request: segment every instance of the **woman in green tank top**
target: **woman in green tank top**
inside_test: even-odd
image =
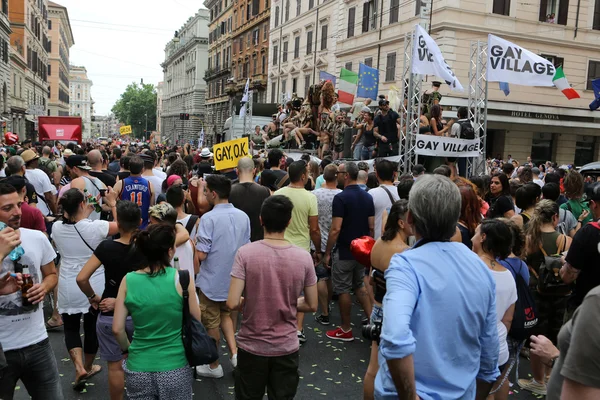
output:
[[[156,224],[135,235],[135,246],[140,256],[145,258],[141,269],[127,274],[120,286],[114,313],[113,332],[124,353],[128,353],[128,358],[123,362],[128,398],[163,398],[187,400],[192,399],[192,371],[187,362],[182,340],[183,297],[177,270],[168,266],[175,252],[175,228],[162,224]],[[201,316],[200,310],[194,287],[194,280],[190,278],[190,283],[188,288],[190,313],[199,321]],[[132,317],[134,328],[133,341],[130,343],[125,332],[125,324],[128,314]]]

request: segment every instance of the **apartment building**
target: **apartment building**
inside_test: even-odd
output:
[[[49,88],[47,74],[49,59],[50,41],[48,35],[48,0],[9,0],[8,5],[11,30],[10,40],[11,50],[10,55],[13,84],[10,98],[12,119],[10,128],[13,132],[18,134],[21,140],[27,137],[34,139],[37,132],[37,116],[47,114]]]
[[[11,82],[11,72],[9,50],[9,45],[11,30],[8,14],[9,10],[8,7],[9,5],[8,0],[2,0],[2,5],[0,11],[0,126],[2,129],[2,133],[7,132],[11,121],[10,106],[10,99],[9,94]]]
[[[488,90],[488,108],[487,155],[505,157],[509,154],[520,161],[531,155],[534,161],[553,160],[561,164],[581,165],[600,158],[600,114],[589,111],[588,105],[593,99],[591,81],[600,75],[600,0],[535,0],[527,2],[512,0],[438,0],[433,2],[431,34],[441,48],[445,58],[465,88],[469,85],[470,47],[473,41],[487,41],[487,34],[491,33],[513,42],[562,66],[570,84],[581,94],[581,99],[568,100],[554,87],[530,87],[511,85],[509,95],[505,96],[496,84],[490,83]],[[342,25],[336,51],[337,61],[335,76],[339,75],[339,68],[347,65],[370,64],[380,70],[380,93],[387,93],[392,84],[399,88],[404,58],[404,35],[418,23],[423,1],[375,0],[364,2],[349,0],[341,5]],[[444,117],[454,117],[459,106],[467,105],[468,90],[462,93],[453,92],[442,86]]]
[[[69,67],[70,69],[69,56],[70,48],[75,44],[67,10],[65,7],[53,2],[49,2],[48,11],[49,11],[48,28],[50,37],[49,48],[50,63],[48,65],[48,79],[50,86],[50,96],[48,110],[48,115],[55,116],[68,116],[70,111],[69,84]]]
[[[207,111],[205,128],[205,143],[209,145],[215,142],[219,142],[225,121],[231,114],[233,96],[236,88],[228,88],[228,83],[233,82],[232,73],[232,41],[234,26],[234,0],[205,0],[204,5],[210,10],[208,65],[204,78],[207,84],[207,99],[206,103]]]
[[[80,116],[82,119],[82,136],[84,139],[88,139],[92,137],[92,115],[94,115],[93,105],[94,103],[91,94],[91,88],[93,84],[92,80],[88,78],[86,68],[83,66],[76,66],[70,65],[69,88],[69,115],[76,116]]]
[[[196,14],[189,18],[183,26],[176,32],[175,37],[165,46],[165,61],[161,64],[164,74],[162,93],[161,136],[163,140],[168,140],[170,144],[179,143],[186,143],[192,140],[197,140],[206,117],[206,84],[203,79],[208,66],[209,10],[200,9]],[[189,120],[180,120],[180,114],[185,113],[191,116]]]
[[[230,84],[235,87],[234,97],[241,99],[247,80],[250,79],[250,88],[253,92],[253,102],[267,103],[267,83],[269,36],[270,0],[239,0],[234,4],[233,19],[234,28],[232,42],[233,53],[232,58],[232,68],[235,81]]]
[[[270,48],[268,86],[267,96],[270,102],[281,102],[283,98],[289,98],[294,93],[301,97],[307,97],[309,86],[319,81],[319,71],[336,74],[336,50],[338,45],[340,24],[345,15],[346,5],[343,0],[274,0],[272,7],[273,12],[270,19]],[[348,65],[349,69],[353,69],[353,65]],[[357,62],[353,70],[358,68]]]
[[[156,131],[160,133],[161,131],[161,120],[162,116],[163,98],[163,94],[164,82],[159,82],[156,87],[157,97],[157,111],[156,120]]]

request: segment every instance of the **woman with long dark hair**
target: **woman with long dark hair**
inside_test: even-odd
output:
[[[490,191],[486,200],[490,207],[485,218],[497,218],[501,217],[510,218],[515,214],[513,202],[510,193],[510,185],[507,176],[503,173],[496,173],[491,177],[490,186]]]
[[[510,228],[503,220],[492,219],[483,221],[472,238],[473,250],[490,270],[496,282],[496,298],[497,324],[499,343],[499,354],[498,363],[500,375],[493,387],[499,387],[494,395],[494,400],[504,400],[508,398],[509,382],[503,378],[508,368],[509,352],[507,340],[507,334],[510,329],[517,299],[517,292],[515,280],[511,272],[506,269],[499,261],[507,258],[511,254],[512,236]]]
[[[102,367],[93,364],[98,347],[98,342],[96,332],[97,308],[91,307],[87,298],[79,288],[76,282],[77,276],[98,246],[106,237],[118,233],[117,223],[100,220],[88,220],[94,206],[87,203],[85,196],[79,189],[68,189],[58,202],[63,210],[63,220],[56,222],[53,226],[51,237],[61,258],[61,264],[59,270],[58,296],[57,307],[64,323],[65,343],[71,359],[75,367],[74,389],[79,390],[85,388],[85,381],[100,371]],[[102,293],[105,287],[104,268],[99,267],[89,280],[94,293]],[[109,188],[104,198],[104,203],[111,207],[114,216],[118,217],[116,206],[117,194]],[[84,343],[82,348],[80,332],[80,322],[83,315]]]
[[[444,126],[442,122],[442,110],[440,106],[436,104],[432,106],[431,113],[430,125],[431,133],[436,136],[445,136],[445,135],[449,129],[448,125]]]
[[[88,298],[91,305],[98,308],[100,312],[96,325],[100,356],[108,365],[108,373],[109,393],[111,400],[122,400],[124,391],[124,373],[121,365],[123,357],[112,331],[114,309],[119,286],[126,273],[136,270],[139,259],[132,250],[132,237],[140,225],[141,215],[140,208],[134,203],[127,201],[119,201],[117,205],[117,222],[119,234],[119,239],[106,239],[100,243],[77,277],[77,283],[81,290]],[[95,292],[89,280],[100,267],[104,267],[104,289],[103,293]],[[133,333],[133,324],[130,317],[127,322],[127,332],[130,338]]]
[[[141,260],[140,269],[127,274],[120,284],[114,313],[113,332],[123,353],[128,353],[128,359],[123,363],[127,391],[129,398],[166,398],[176,400],[192,400],[192,370],[188,364],[182,339],[183,298],[177,270],[169,266],[175,252],[175,228],[166,224],[155,224],[136,234],[134,238],[134,245]],[[201,313],[194,285],[194,279],[190,278],[188,288],[190,313],[196,320],[201,321]],[[126,333],[126,322],[128,314],[132,317],[135,334],[131,343]]]
[[[395,254],[400,253],[409,248],[407,244],[408,239],[412,234],[412,227],[406,222],[406,217],[408,209],[408,200],[399,200],[393,204],[388,215],[382,236],[377,241],[373,247],[371,253],[372,276],[376,269],[380,273],[384,273],[388,267],[391,259]],[[378,361],[378,346],[376,341],[372,342],[370,360],[364,380],[364,399],[374,399],[374,382],[379,368]],[[383,316],[382,302],[384,294],[374,285],[374,292],[375,300],[372,311],[370,320],[370,324],[381,323]]]
[[[518,215],[514,215],[511,219],[521,228],[525,229],[534,212],[535,206],[540,199],[542,192],[542,188],[538,185],[532,182],[529,182],[520,187],[516,190],[515,199],[516,205],[521,211]]]
[[[355,139],[355,143],[358,143],[362,136],[363,146],[361,154],[361,160],[366,160],[371,159],[373,154],[374,154],[376,142],[373,131],[374,129],[374,112],[364,112],[364,120],[362,126],[359,130],[357,137]]]
[[[460,185],[459,188],[461,195],[461,212],[457,226],[460,232],[461,240],[459,240],[470,249],[472,249],[472,243],[471,239],[475,233],[476,228],[481,223],[482,217],[480,210],[480,201],[472,186],[467,184],[468,185]]]

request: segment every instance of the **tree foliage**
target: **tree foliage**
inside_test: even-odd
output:
[[[147,127],[148,131],[152,131],[156,130],[157,93],[153,84],[139,84],[135,82],[127,86],[125,92],[121,94],[120,98],[111,109],[118,120],[126,125],[131,125],[134,137],[141,138],[146,127],[146,114],[147,116]]]

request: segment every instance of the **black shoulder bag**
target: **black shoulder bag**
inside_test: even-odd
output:
[[[216,342],[213,338],[209,336],[205,328],[200,321],[196,320],[190,313],[189,306],[189,295],[188,288],[190,281],[189,271],[185,270],[179,270],[179,281],[181,285],[183,294],[183,310],[182,333],[182,338],[187,360],[190,366],[195,366],[209,364],[219,359]]]

